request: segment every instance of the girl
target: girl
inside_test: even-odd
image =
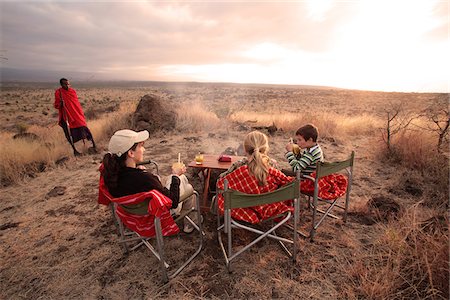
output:
[[[235,190],[250,194],[259,194],[273,191],[286,184],[294,180],[294,178],[286,176],[280,171],[270,166],[270,159],[267,154],[269,150],[268,137],[264,134],[258,131],[252,131],[244,138],[244,148],[247,158],[247,163],[239,167],[235,170],[219,179],[217,183],[217,188],[224,190],[224,179],[228,180],[228,187]],[[246,208],[232,209],[231,216],[235,219],[245,221],[251,223],[257,223],[261,221],[293,209],[282,202]],[[223,196],[219,194],[218,201],[219,210],[223,215],[224,201]]]

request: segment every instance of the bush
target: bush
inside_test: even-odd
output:
[[[405,182],[409,181],[413,182],[417,182],[417,174],[422,177],[424,185],[424,203],[430,206],[436,207],[447,208],[448,206],[449,183],[448,179],[449,169],[449,162],[448,158],[445,154],[438,152],[434,145],[432,136],[427,132],[421,132],[416,131],[412,132],[405,132],[397,137],[393,142],[390,152],[383,151],[384,157],[389,163],[398,164],[404,167],[408,171],[403,174],[402,179]]]

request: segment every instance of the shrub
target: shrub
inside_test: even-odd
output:
[[[222,124],[217,115],[210,111],[205,108],[205,106],[198,102],[193,102],[195,103],[181,105],[176,111],[177,115],[176,122],[176,130],[183,132],[207,132],[219,128]]]
[[[417,172],[424,180],[426,191],[423,193],[425,198],[424,203],[430,206],[439,207],[443,208],[448,207],[448,202],[449,184],[448,179],[449,169],[448,158],[445,154],[438,152],[433,142],[433,138],[429,132],[423,131],[408,131],[401,134],[393,141],[390,152],[383,151],[383,157],[387,162],[400,165],[405,167],[407,171],[402,175],[402,180],[406,181],[410,178],[412,182],[417,182],[416,176]]]
[[[350,295],[365,299],[449,299],[449,277],[448,220],[445,214],[430,210],[424,213],[424,210],[416,205],[408,209],[404,216],[399,219],[381,227],[382,233],[365,250],[354,254],[353,258],[346,263],[338,264],[343,270],[345,283],[342,292],[346,297]]]

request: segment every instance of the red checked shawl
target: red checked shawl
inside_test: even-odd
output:
[[[319,179],[318,184],[319,189],[318,193],[318,197],[325,200],[333,200],[342,196],[346,193],[347,185],[348,181],[347,177],[341,174],[330,174]],[[300,189],[301,193],[308,194],[313,194],[314,190],[314,182],[311,180],[302,180],[300,185]],[[317,177],[315,172],[311,174],[311,177]]]
[[[247,165],[243,165],[234,171],[221,178],[217,182],[217,188],[224,190],[224,180],[227,179],[229,183],[229,188],[249,194],[260,194],[273,191],[286,184],[293,181],[294,177],[288,177],[278,170],[274,168],[270,168],[267,178],[267,184],[263,186],[260,186],[257,179],[249,172]],[[231,209],[231,215],[233,219],[245,221],[253,224],[288,211],[293,211],[293,207],[288,206],[283,202],[279,202],[275,203],[245,208]],[[224,200],[223,195],[219,194],[218,197],[218,205],[220,213],[223,214],[224,210]]]
[[[162,232],[163,236],[169,236],[178,233],[179,229],[170,214],[170,208],[172,204],[172,200],[156,190],[115,198],[110,195],[107,189],[102,176],[100,175],[98,203],[101,204],[108,205],[112,202],[119,204],[116,209],[117,214],[125,226],[142,236],[149,237],[155,236],[155,232],[154,221],[155,217],[160,217]],[[148,208],[148,215],[137,215],[131,214],[124,210],[120,205],[127,205],[136,204],[141,202],[151,197]]]

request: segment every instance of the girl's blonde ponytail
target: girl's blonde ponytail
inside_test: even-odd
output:
[[[267,155],[268,151],[269,151],[268,138],[266,135],[258,131],[254,131],[249,133],[246,137],[244,141],[244,148],[247,153],[250,157],[250,159],[248,163],[248,167],[251,174],[253,174],[261,185],[265,185],[267,183],[266,179],[268,174],[269,168],[269,163],[270,159]]]

